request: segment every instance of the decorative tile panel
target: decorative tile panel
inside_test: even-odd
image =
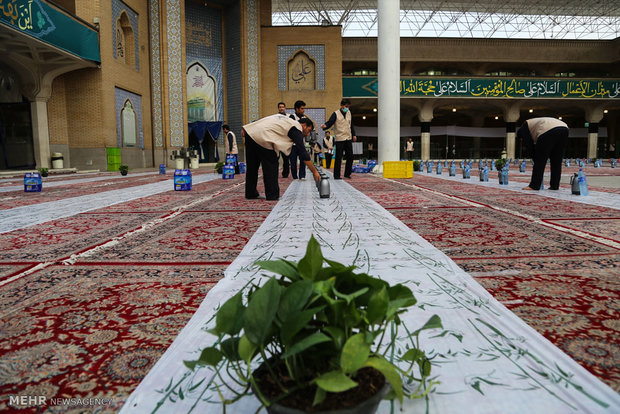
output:
[[[114,58],[117,59],[116,36],[116,22],[123,11],[127,13],[134,36],[134,50],[136,69],[139,70],[139,37],[138,14],[132,9],[120,0],[112,0],[112,10],[113,20],[112,25]]]
[[[259,48],[258,34],[259,36],[258,11],[258,0],[246,0],[246,14],[247,58],[247,68],[248,96],[248,118],[250,122],[259,119],[259,58],[258,54]]]
[[[304,50],[316,63],[316,90],[325,90],[325,45],[282,45],[278,47],[278,90],[287,90],[287,62],[300,50]]]
[[[138,131],[138,142],[136,143],[137,147],[144,149],[144,141],[142,117],[142,105],[141,96],[120,88],[115,88],[115,108],[116,120],[117,142],[117,147],[122,147],[121,121],[121,111],[126,101],[130,100],[136,116]]]
[[[216,121],[222,121],[224,117],[223,98],[223,72],[222,9],[211,7],[190,0],[186,0],[185,5],[186,41],[186,70],[194,64],[199,63],[208,70],[209,75],[215,79],[216,87]],[[188,82],[187,89],[190,90],[191,85]]]
[[[182,51],[181,10],[181,5],[180,0],[165,0],[166,14],[166,26],[167,30],[166,34],[168,73],[168,94],[170,126],[170,145],[173,147],[182,147],[185,145],[183,121],[184,123],[183,112],[185,103],[183,101],[183,79],[185,71],[183,66]]]
[[[162,108],[162,102],[161,98],[162,94],[160,60],[161,59],[160,42],[159,0],[151,0],[149,8],[150,12],[151,54],[151,77],[152,97],[153,135],[155,147],[163,147]]]

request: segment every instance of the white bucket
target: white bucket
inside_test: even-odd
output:
[[[193,157],[191,158],[190,159],[190,169],[198,169],[199,167],[199,160],[197,157]]]
[[[184,169],[184,159],[182,158],[175,158],[175,168],[178,169]]]

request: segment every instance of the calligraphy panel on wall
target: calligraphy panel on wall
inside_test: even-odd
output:
[[[620,80],[616,79],[597,80],[563,79],[505,78],[401,78],[401,85],[400,96],[405,97],[459,97],[482,98],[555,98],[600,99],[620,99]],[[343,77],[343,96],[350,97],[370,97],[377,96],[378,86],[376,77]]]
[[[314,89],[319,90],[325,90],[325,45],[280,45],[278,48],[278,90],[297,89],[301,88],[291,86],[296,84],[289,72],[290,63],[297,58],[301,59],[300,52],[306,55],[305,61],[311,60],[314,65]],[[303,72],[303,67],[302,67],[296,76]],[[309,73],[304,76],[308,77]],[[296,71],[293,69],[291,73]],[[309,88],[303,87],[307,90]]]
[[[287,85],[289,90],[312,90],[316,89],[316,63],[308,54],[301,50],[294,55],[289,61],[287,65]]]

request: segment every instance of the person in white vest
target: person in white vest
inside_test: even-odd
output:
[[[282,166],[282,177],[286,179],[289,175],[290,169],[290,164],[289,157],[286,155],[282,153],[278,154],[281,158],[283,163]],[[277,103],[278,113],[282,115],[286,115],[286,103],[282,102]]]
[[[532,157],[534,164],[529,186],[522,188],[525,190],[539,190],[542,184],[544,172],[548,158],[550,161],[550,184],[549,189],[558,191],[561,177],[562,163],[564,152],[568,142],[569,129],[567,124],[557,119],[549,117],[528,119],[519,129],[516,134],[522,141],[528,151],[532,153]]]
[[[333,139],[329,130],[325,130],[325,136],[323,140],[323,149],[325,160],[325,165],[328,170],[331,166],[331,162],[333,154],[333,148],[334,144]]]
[[[334,166],[334,179],[341,179],[341,164],[344,152],[345,164],[344,177],[350,179],[352,170],[353,158],[352,145],[357,139],[352,121],[352,115],[350,111],[350,101],[347,99],[343,99],[340,104],[340,109],[334,112],[326,123],[320,126],[324,130],[328,129],[333,126],[335,146],[336,148]]]
[[[312,163],[310,156],[305,148],[304,139],[314,128],[313,122],[307,118],[301,118],[298,122],[284,115],[276,114],[258,120],[252,123],[243,126],[242,133],[246,141],[246,182],[245,195],[246,199],[254,199],[261,198],[257,190],[258,172],[260,166],[262,166],[266,200],[279,200],[278,171],[279,167],[278,156],[279,151],[289,156],[294,143],[305,165],[312,171],[315,182],[319,182],[320,176],[317,170]]]

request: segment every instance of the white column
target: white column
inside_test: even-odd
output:
[[[598,134],[598,123],[590,123],[588,128],[587,151],[587,158],[597,158]]]
[[[36,98],[31,103],[31,113],[33,136],[34,155],[37,168],[50,168],[50,158],[51,160],[49,137],[49,130],[47,106],[47,99],[42,99]]]
[[[515,159],[515,154],[516,136],[516,132],[506,132],[506,153],[507,159]]]
[[[378,162],[381,166],[383,161],[398,161],[400,157],[399,145],[400,141],[400,15],[400,2],[396,0],[380,0],[378,4]]]

